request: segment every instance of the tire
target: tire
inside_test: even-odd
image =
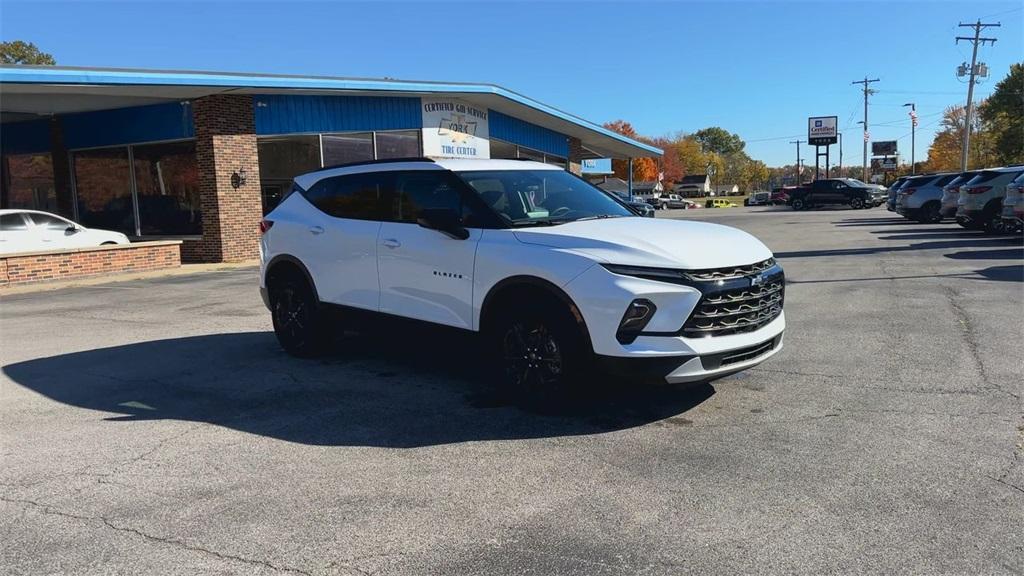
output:
[[[985,211],[981,227],[985,234],[1001,234],[1005,232],[1005,228],[1001,216],[1001,205],[997,210],[989,209]]]
[[[863,209],[865,206],[863,199],[854,197],[850,202],[851,208],[856,209]]]
[[[326,352],[330,342],[330,333],[327,327],[326,317],[308,281],[297,274],[292,273],[273,280],[268,287],[272,318],[275,334],[281,346],[288,354],[302,358],[310,358],[319,356]]]
[[[794,211],[801,211],[806,209],[806,205],[803,199],[793,199],[791,205]]]
[[[489,345],[502,386],[511,395],[531,403],[542,403],[563,398],[578,388],[587,373],[588,359],[593,358],[571,314],[564,305],[552,303],[539,306],[525,304],[512,307],[497,318],[489,332]]]
[[[936,202],[929,202],[922,207],[916,219],[917,222],[924,224],[932,224],[941,222],[942,218],[941,213],[941,205]]]

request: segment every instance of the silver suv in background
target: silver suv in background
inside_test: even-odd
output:
[[[1011,232],[1019,232],[1024,231],[1024,172],[1006,186],[1006,194],[1003,200],[1002,216],[1003,226],[1006,231]]]
[[[899,178],[890,185],[887,194],[887,210],[891,212],[896,212],[896,200],[898,192],[903,185],[910,177],[908,176],[904,176]]]
[[[951,218],[956,215],[959,196],[959,187],[971,179],[981,171],[969,171],[961,173],[942,188],[943,193],[941,203],[941,209],[940,213],[943,218]]]
[[[907,179],[898,192],[896,202],[896,211],[907,218],[922,223],[939,223],[942,219],[941,210],[942,188],[959,175],[955,173],[947,173],[916,176]]]
[[[957,205],[956,220],[961,226],[971,229],[980,229],[988,233],[1002,233],[1002,204],[1006,191],[1006,186],[1024,171],[1024,166],[1012,166],[1008,167],[984,170],[961,186]]]

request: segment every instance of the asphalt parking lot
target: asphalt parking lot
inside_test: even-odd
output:
[[[0,572],[11,574],[232,574],[477,574],[882,573],[963,574],[1024,572],[1024,347],[1024,251],[1020,238],[983,236],[952,224],[922,225],[907,222],[884,209],[795,212],[785,209],[739,209],[660,212],[659,217],[706,219],[743,228],[764,240],[787,270],[787,348],[761,367],[705,385],[680,388],[604,384],[580,404],[539,412],[502,402],[467,360],[473,344],[455,336],[409,333],[344,337],[326,360],[305,361],[287,357],[276,345],[252,268],[0,297]]]

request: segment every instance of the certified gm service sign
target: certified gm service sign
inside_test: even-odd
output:
[[[422,98],[423,150],[425,156],[451,158],[489,158],[489,130],[488,119],[489,111],[455,99]]]
[[[808,143],[815,146],[835,144],[837,141],[837,116],[829,116],[825,117],[810,117],[808,127]]]

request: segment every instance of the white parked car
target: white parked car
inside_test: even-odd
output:
[[[296,178],[292,190],[261,224],[261,291],[282,348],[297,356],[321,354],[330,340],[327,309],[355,315],[366,310],[480,332],[504,381],[518,391],[545,391],[581,381],[599,361],[610,370],[672,383],[706,380],[755,366],[781,350],[784,330],[784,273],[766,246],[746,232],[715,224],[638,217],[614,196],[557,167],[535,162],[503,160],[433,160],[424,159],[364,163],[316,171]]]
[[[988,169],[982,171],[973,178],[960,186],[957,204],[956,221],[963,227],[983,230],[987,233],[999,233],[1003,231],[1002,210],[1002,203],[1006,193],[1006,186],[1024,171],[1022,165],[1009,167]]]
[[[69,249],[89,247],[111,244],[126,244],[130,241],[123,233],[97,229],[89,229],[57,215],[40,211],[13,209],[2,209],[0,213],[0,253],[7,253]]]
[[[1006,231],[1016,231],[1020,232],[1024,226],[1024,173],[1023,173],[1006,186],[1006,193],[1003,203],[1002,214],[1003,226]]]

